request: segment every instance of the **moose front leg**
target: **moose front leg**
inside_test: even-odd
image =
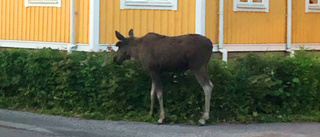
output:
[[[151,101],[150,112],[151,117],[153,114],[154,105],[155,91],[155,84],[156,83],[152,82],[152,86],[150,96]]]
[[[155,93],[157,97],[159,102],[160,108],[160,117],[158,121],[159,124],[162,124],[165,117],[165,115],[163,103],[162,86],[161,78],[159,73],[157,72],[154,72],[150,73],[152,80],[152,87],[150,96],[151,98],[150,114],[154,113],[153,112],[154,103],[154,99]]]

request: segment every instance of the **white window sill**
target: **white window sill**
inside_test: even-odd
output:
[[[269,10],[268,6],[267,6],[263,4],[236,4],[238,5],[234,6],[234,11],[250,11],[265,12],[269,12]]]
[[[154,7],[173,7],[173,4],[146,4],[142,3],[144,4],[140,3],[126,3],[125,6],[132,6],[147,7],[149,6]]]
[[[177,0],[172,0],[172,2],[143,2],[145,1],[139,2],[126,2],[123,0],[121,0],[121,4],[120,9],[154,9],[171,10],[177,10]]]
[[[153,9],[168,10],[177,10],[177,8],[172,7],[174,6],[164,5],[142,5],[144,6],[140,5],[126,5],[126,6],[119,8],[122,9]]]
[[[310,4],[306,6],[306,12],[320,12],[320,5],[316,4]]]
[[[25,7],[39,6],[42,7],[61,7],[61,0],[59,0],[56,2],[30,2],[27,0],[25,0]]]

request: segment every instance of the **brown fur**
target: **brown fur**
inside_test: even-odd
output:
[[[120,64],[126,59],[128,59],[132,57],[140,61],[145,70],[149,72],[152,79],[151,102],[151,108],[150,112],[152,115],[154,101],[153,100],[154,95],[156,94],[159,100],[160,104],[160,118],[158,122],[162,124],[164,117],[164,113],[162,99],[162,88],[160,75],[162,71],[180,71],[191,70],[195,75],[198,81],[208,95],[206,93],[206,108],[205,113],[203,117],[199,122],[203,124],[209,117],[205,115],[208,115],[209,111],[208,100],[210,101],[211,93],[213,86],[209,78],[207,69],[207,65],[212,53],[212,42],[207,38],[203,36],[196,34],[191,34],[171,37],[157,34],[155,33],[149,33],[142,37],[138,38],[134,37],[133,30],[129,30],[129,37],[125,38],[123,35],[116,31],[116,35],[119,40],[119,42],[115,45],[119,47],[119,49],[114,57],[114,61]]]

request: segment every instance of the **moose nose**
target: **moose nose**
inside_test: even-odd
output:
[[[116,63],[117,61],[116,57],[113,57],[113,63]]]
[[[113,63],[117,65],[121,65],[121,61],[119,61],[119,60],[116,55],[113,59]]]

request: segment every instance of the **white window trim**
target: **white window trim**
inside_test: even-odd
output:
[[[235,11],[250,11],[265,12],[269,12],[269,0],[262,0],[262,3],[255,3],[251,2],[254,0],[248,0],[248,2],[242,2],[239,0],[234,0],[233,9]]]
[[[177,4],[178,4],[177,0],[170,0],[167,2],[163,2],[155,0],[120,0],[120,9],[156,9],[173,10],[177,10]]]
[[[309,0],[305,0],[305,12],[320,12],[320,0],[318,1],[319,2],[315,4],[311,4],[310,5]]]
[[[57,3],[48,3],[44,2],[36,3],[30,3],[30,1],[29,0],[25,0],[25,7],[33,6],[37,6],[50,7],[61,7],[61,0],[57,0]]]

